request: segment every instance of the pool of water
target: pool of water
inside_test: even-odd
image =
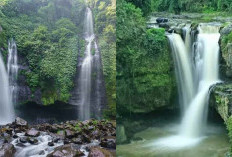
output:
[[[134,137],[141,140],[137,141],[133,141],[129,144],[117,145],[117,156],[122,157],[139,157],[143,156],[148,157],[224,157],[229,150],[229,142],[226,130],[224,124],[216,124],[214,123],[206,125],[204,133],[201,137],[194,139],[187,139],[177,136],[179,128],[178,124],[166,123],[166,125],[161,126],[157,127],[153,126],[135,134]]]

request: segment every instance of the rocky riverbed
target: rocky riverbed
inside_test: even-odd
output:
[[[75,120],[64,122],[57,124],[49,124],[47,123],[34,125],[30,125],[24,120],[18,117],[17,117],[13,123],[5,125],[0,127],[0,157],[62,157],[66,156],[71,157],[77,157],[81,156],[92,157],[111,157],[116,156],[115,149],[116,151],[116,123],[105,120],[100,121],[91,119],[92,120],[80,121]]]

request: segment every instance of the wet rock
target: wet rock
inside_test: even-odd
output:
[[[58,130],[56,126],[50,126],[52,127],[48,130],[51,132],[56,133]]]
[[[21,133],[23,131],[21,129],[17,128],[13,131],[16,133]]]
[[[2,145],[2,147],[0,149],[0,157],[13,157],[16,151],[13,144],[7,144],[9,143]]]
[[[72,140],[68,139],[64,139],[63,143],[65,144],[69,144],[73,142]]]
[[[28,136],[34,137],[38,137],[40,134],[40,132],[34,128],[33,128],[29,130],[28,130],[25,135]]]
[[[27,147],[22,143],[17,143],[16,146],[24,148],[25,147]]]
[[[27,137],[20,137],[19,140],[21,143],[27,143],[28,140]]]
[[[54,143],[52,142],[48,142],[48,146],[54,146]]]
[[[14,134],[12,137],[15,139],[18,138],[18,135]]]
[[[83,142],[88,143],[92,142],[91,141],[90,137],[88,135],[84,134],[83,133],[82,138]]]
[[[93,138],[98,139],[100,138],[100,131],[98,130],[96,130],[92,132],[91,135]]]
[[[72,139],[73,143],[78,144],[82,144],[83,143],[81,138],[74,138]]]
[[[81,123],[84,125],[88,125],[90,121],[88,120],[86,120]]]
[[[78,149],[80,148],[72,144],[67,144],[69,145],[58,146],[60,147],[55,148],[54,152],[51,153],[46,156],[49,157],[65,157],[63,156],[72,157],[77,157],[82,156],[85,154]]]
[[[169,19],[160,17],[156,19],[156,22],[159,23],[164,23],[169,21],[167,20]]]
[[[55,143],[59,142],[60,138],[58,137],[54,137],[52,141]]]
[[[112,156],[111,152],[108,151],[108,150],[100,148],[101,147],[93,147],[93,149],[92,147],[88,156],[89,157],[113,157],[113,154]]]
[[[89,126],[88,129],[89,130],[91,131],[94,130],[94,126]]]
[[[66,137],[70,139],[71,138],[75,136],[75,133],[74,132],[69,130],[65,130]]]
[[[64,153],[60,152],[62,151],[57,150],[55,151],[53,152],[55,153],[52,153],[46,156],[49,157],[63,157],[64,155]]]
[[[45,155],[45,151],[43,150],[42,149],[39,153],[39,155]]]
[[[28,125],[27,121],[26,121],[19,117],[18,116],[15,120],[15,124],[18,126],[27,126]]]
[[[38,140],[34,138],[29,138],[28,141],[30,144],[38,144]]]
[[[65,137],[65,131],[61,130],[60,132],[59,130],[57,134],[62,137]]]
[[[116,142],[115,137],[111,136],[113,137],[103,137],[105,138],[101,139],[101,143],[99,144],[103,147],[107,148],[116,149]]]

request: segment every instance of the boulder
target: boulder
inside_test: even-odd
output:
[[[48,142],[48,146],[54,146],[54,143],[52,142]]]
[[[78,144],[82,144],[83,143],[81,138],[73,138],[72,141],[73,143]]]
[[[16,151],[16,150],[13,144],[6,143],[5,145],[4,143],[0,149],[0,157],[14,157],[14,155]]]
[[[25,135],[27,136],[34,137],[38,137],[40,134],[40,132],[34,128],[31,128],[29,131],[28,129]]]
[[[110,151],[107,150],[99,147],[95,147],[91,148],[91,149],[89,153],[88,157],[113,157],[113,156]]]
[[[67,138],[71,138],[75,136],[75,133],[74,132],[69,130],[65,130],[65,133]]]
[[[167,20],[169,19],[160,17],[156,19],[156,22],[159,23],[164,23],[169,21]]]
[[[38,140],[34,138],[29,138],[28,141],[30,144],[34,144],[34,145],[38,144]]]
[[[228,25],[221,29],[220,32],[221,35],[226,35],[230,34],[230,33],[232,30],[232,24],[228,24]]]
[[[27,137],[20,137],[19,140],[19,142],[23,143],[27,143],[28,140]]]
[[[80,147],[76,145],[72,144],[68,144],[66,145],[60,146],[56,148],[55,149],[52,153],[48,154],[47,157],[66,157],[64,156],[69,157],[76,157],[83,156],[84,154],[81,150],[80,152]]]
[[[116,149],[116,142],[115,137],[111,136],[112,137],[103,137],[105,138],[101,139],[101,143],[99,144],[103,147],[107,148]]]
[[[27,121],[26,121],[19,117],[18,116],[15,120],[15,124],[18,126],[27,126],[28,125]]]

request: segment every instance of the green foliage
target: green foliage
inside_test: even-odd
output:
[[[195,12],[212,13],[217,11],[230,12],[232,11],[232,1],[230,0],[151,0],[151,9],[153,11],[165,11],[177,13],[177,14],[181,12]],[[147,10],[149,10],[150,9],[148,6]],[[142,8],[141,5],[140,8]]]
[[[103,72],[106,85],[107,99],[108,106],[105,112],[105,116],[109,118],[115,118],[116,112],[116,43],[116,25],[115,27],[116,19],[116,1],[114,0],[93,0],[89,2],[93,8],[93,10],[95,14],[95,31],[99,38],[98,43],[100,48],[102,61],[103,68]]]
[[[151,7],[152,3],[151,0],[125,0],[128,2],[132,3],[137,7],[141,9],[145,16],[149,14],[151,11]],[[153,4],[154,6],[154,3]]]
[[[232,146],[232,117],[230,116],[226,122],[226,124],[228,132],[229,140]],[[231,145],[230,151],[230,155],[232,155],[232,147]]]
[[[164,106],[166,102],[168,104],[172,96],[173,87],[175,86],[171,69],[171,63],[168,48],[168,43],[166,38],[164,29],[150,29],[146,30],[146,23],[141,10],[130,3],[128,3],[123,0],[119,0],[117,3],[117,51],[117,113],[122,114],[130,112],[149,112],[156,108]],[[161,93],[166,93],[165,95]]]
[[[53,0],[49,1],[39,0],[35,1],[31,0],[9,0],[1,3],[0,14],[1,27],[4,29],[0,34],[0,47],[6,50],[2,53],[7,54],[7,40],[12,37],[16,40],[18,48],[18,53],[24,60],[21,64],[30,67],[25,73],[27,83],[32,90],[35,91],[40,88],[42,92],[42,101],[44,105],[52,104],[58,100],[67,102],[70,96],[70,91],[73,86],[73,79],[76,73],[76,69],[78,52],[83,50],[83,39],[79,37],[82,35],[80,30],[83,30],[82,25],[85,5],[83,0]]]

